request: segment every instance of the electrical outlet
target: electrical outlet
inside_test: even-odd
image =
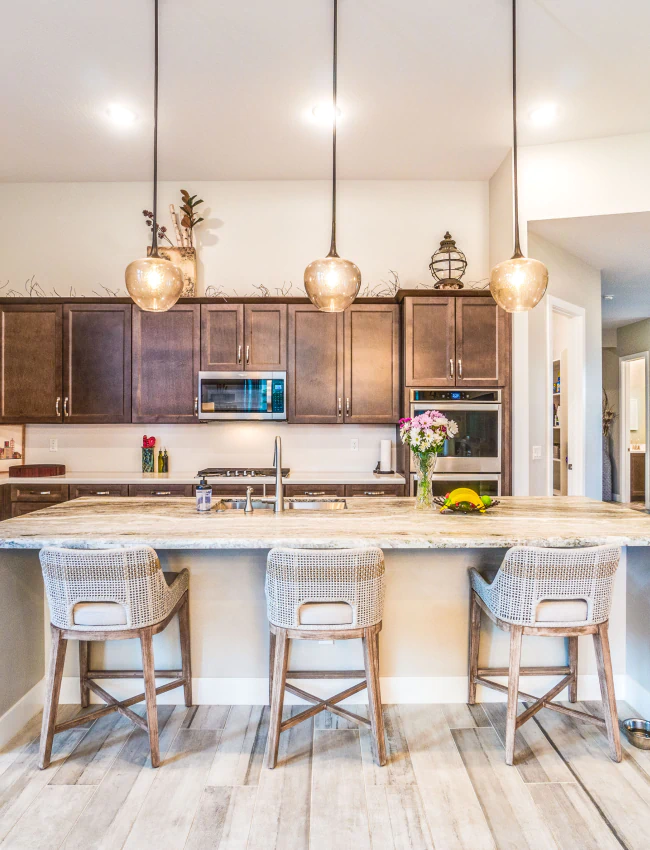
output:
[[[542,447],[540,446],[533,446],[532,449],[532,459],[534,460],[541,459],[542,457]]]
[[[351,439],[350,444],[350,450],[355,452],[359,450],[359,443],[358,439]]]
[[[52,452],[57,452],[58,450],[58,439],[56,438],[51,438],[49,441],[49,451]]]

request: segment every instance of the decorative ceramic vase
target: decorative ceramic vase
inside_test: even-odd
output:
[[[142,473],[154,473],[154,448],[142,448]]]
[[[437,458],[437,454],[433,452],[413,452],[416,464],[417,472],[417,493],[415,503],[415,510],[426,510],[433,508],[431,478],[436,466]]]
[[[609,436],[603,435],[602,450],[602,500],[608,502],[613,501],[612,486],[612,465],[610,451],[610,440]]]

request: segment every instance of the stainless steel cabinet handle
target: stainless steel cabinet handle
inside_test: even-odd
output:
[[[326,495],[325,491],[306,491],[305,490],[304,495],[313,496],[321,496]]]
[[[64,409],[64,416],[69,416],[68,409],[68,397],[65,397],[64,402],[63,411]]]
[[[152,495],[161,496],[167,496],[171,495],[171,491],[152,491]]]
[[[458,359],[458,375],[462,380],[462,359]]]
[[[110,491],[96,491],[95,495],[99,496],[100,495],[106,495],[106,496],[110,495]]]
[[[60,414],[60,403],[61,399],[62,398],[58,397],[56,398],[55,411],[57,416],[61,415]]]
[[[449,372],[449,377],[452,378],[454,377],[454,364],[453,359],[450,359],[449,362],[450,371]]]
[[[385,495],[385,491],[364,491],[364,495],[369,496],[380,496]]]
[[[40,495],[51,495],[51,491],[40,491]]]
[[[241,363],[242,357],[242,346],[240,345],[238,345],[238,349],[237,360],[238,363]]]
[[[195,397],[194,404],[194,415],[198,415],[198,397]]]
[[[246,347],[246,364],[249,364],[250,360],[250,347],[248,344]]]
[[[349,416],[351,411],[350,398],[346,398],[346,416]]]
[[[338,416],[340,417],[342,414],[342,399],[340,396],[338,399]]]

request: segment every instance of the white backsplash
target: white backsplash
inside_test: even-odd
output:
[[[394,426],[325,426],[264,422],[224,422],[211,424],[173,425],[27,425],[26,430],[26,463],[64,463],[68,472],[126,472],[139,471],[141,467],[141,446],[143,434],[156,436],[156,447],[166,447],[170,457],[170,472],[194,472],[204,467],[272,466],[273,442],[276,435],[282,436],[283,464],[299,471],[343,471],[366,472],[374,469],[379,459],[381,439],[395,440],[396,430]],[[50,439],[57,439],[58,451],[50,451]],[[350,450],[351,440],[358,440],[358,451]]]

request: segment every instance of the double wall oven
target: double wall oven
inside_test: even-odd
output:
[[[470,487],[482,495],[500,496],[503,469],[502,456],[502,391],[498,389],[453,389],[417,388],[409,389],[409,416],[414,417],[430,409],[438,410],[458,424],[458,434],[445,442],[442,453],[438,458],[432,483],[433,495],[444,495],[457,487]],[[417,478],[412,456],[409,451],[409,479],[411,496],[417,492]]]

